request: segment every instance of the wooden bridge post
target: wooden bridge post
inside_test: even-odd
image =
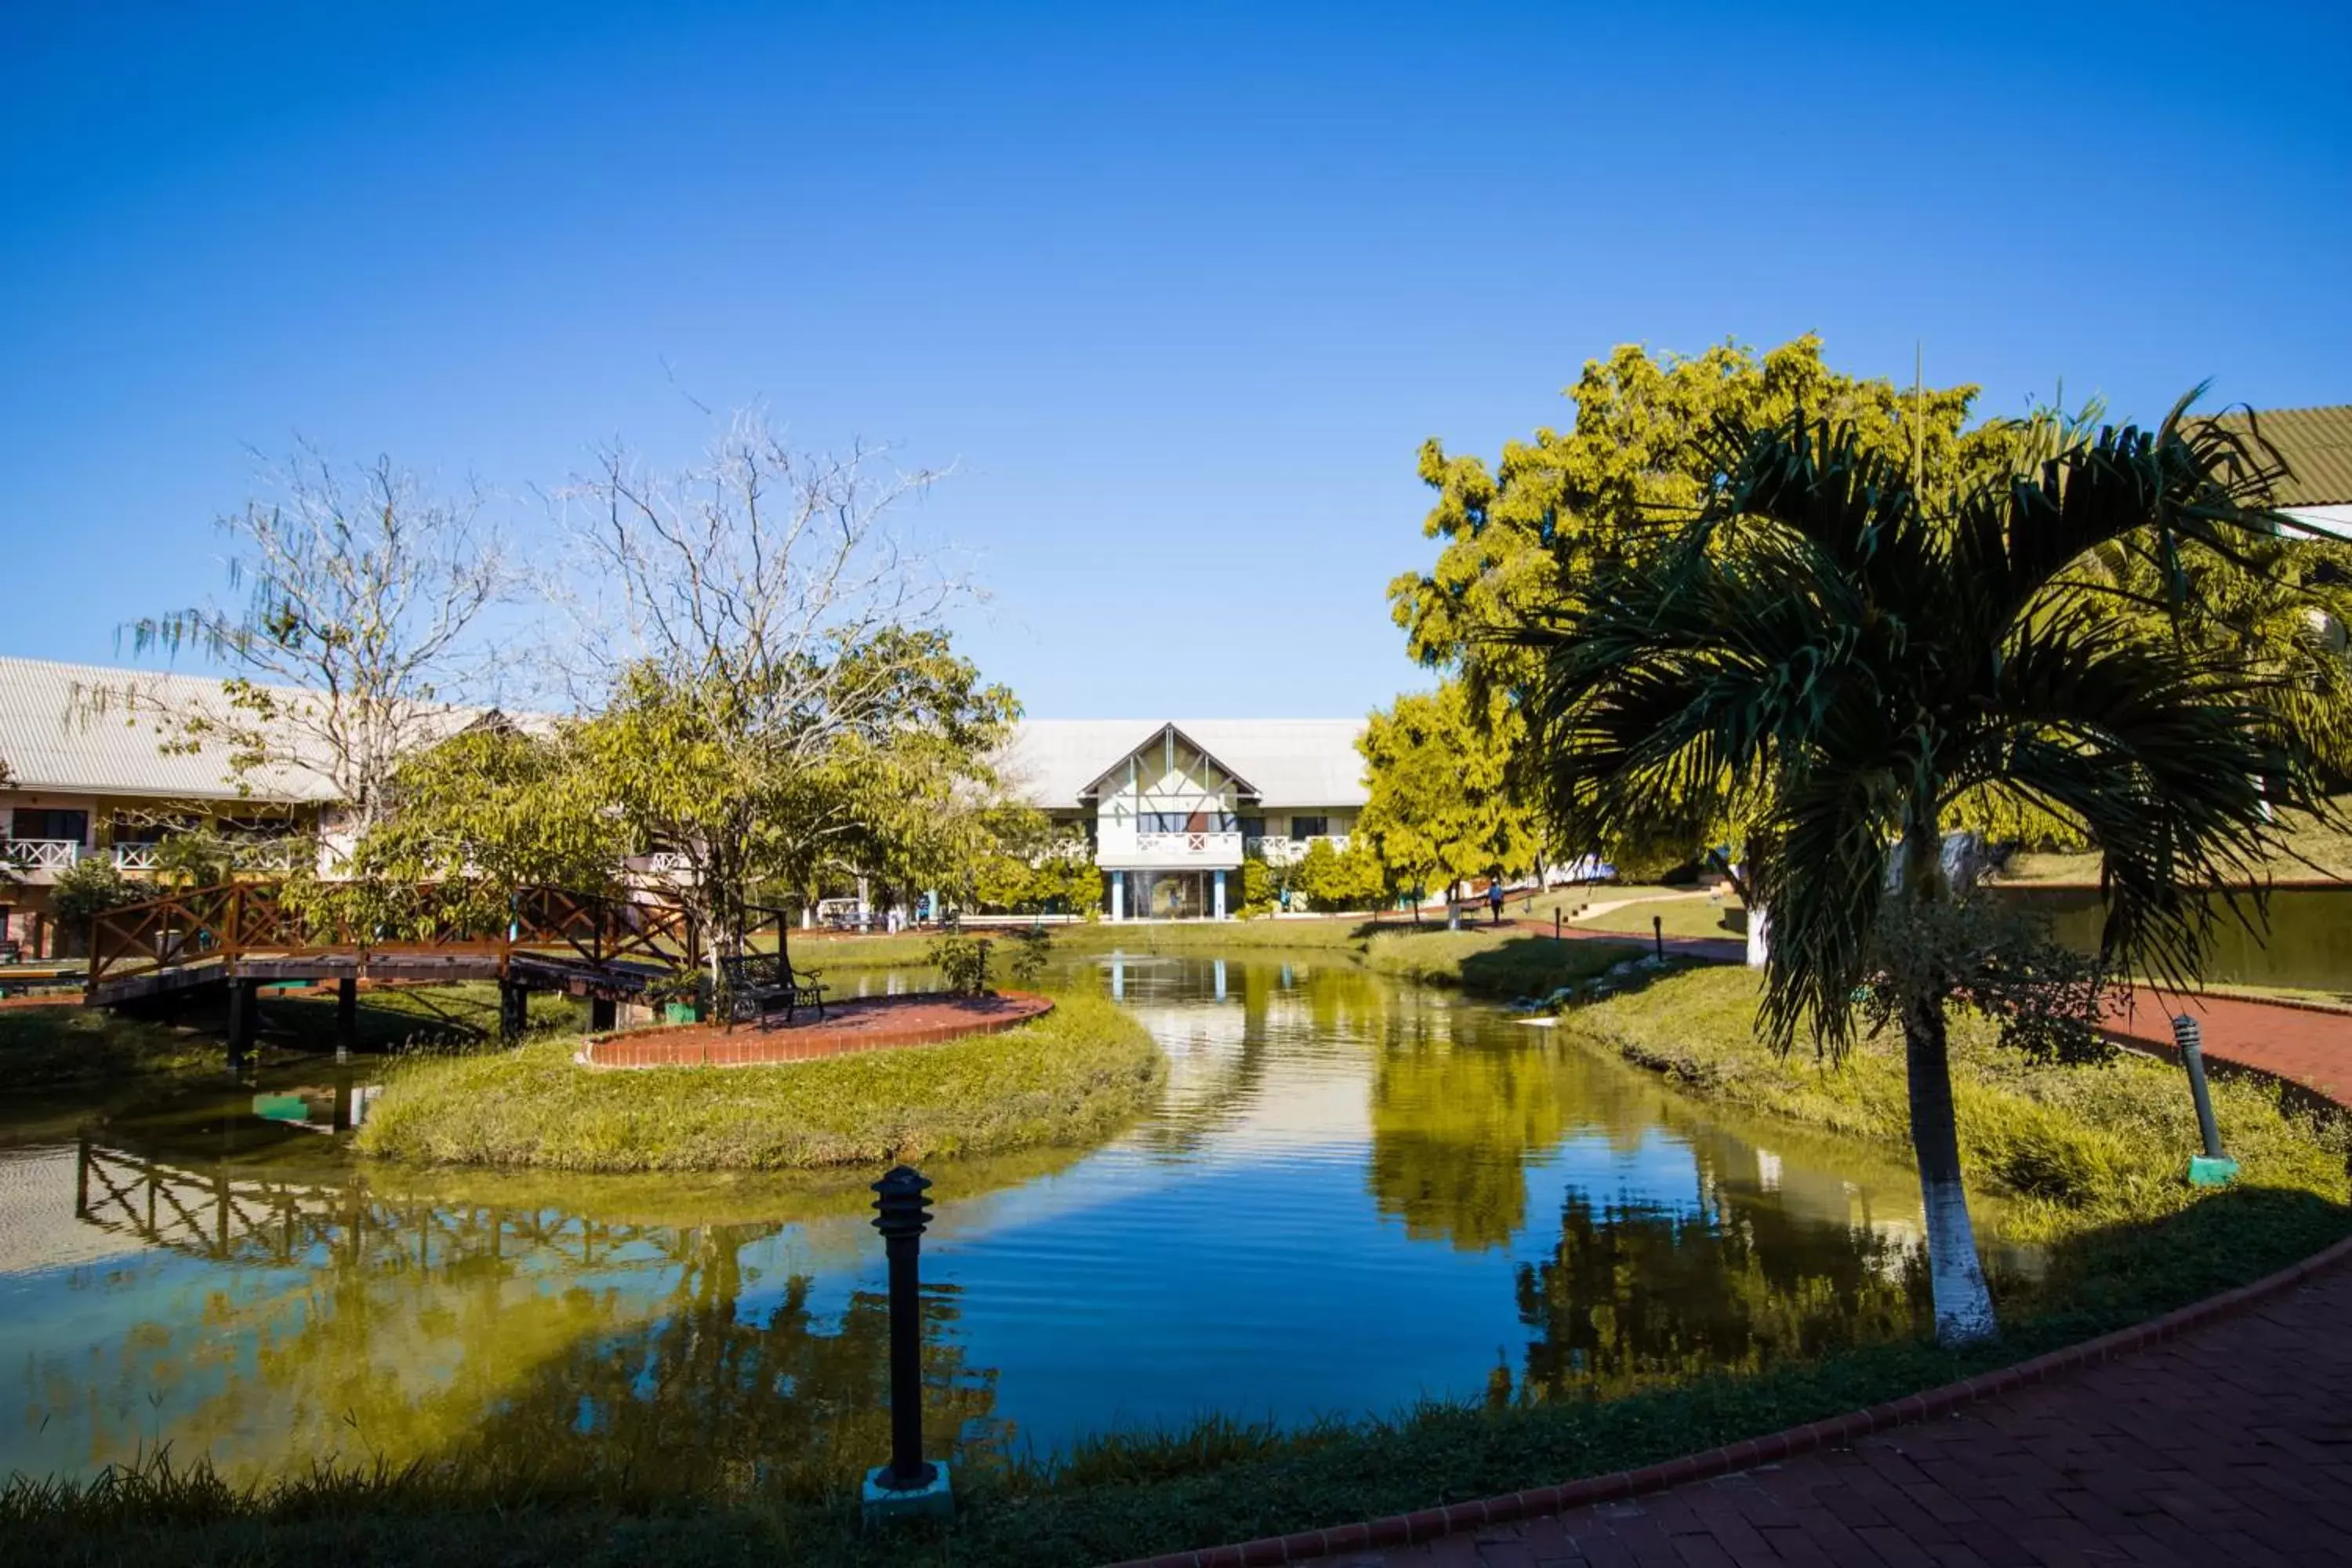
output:
[[[257,981],[232,975],[227,982],[228,994],[227,1043],[231,1070],[241,1068],[255,1038],[257,1021]]]
[[[518,982],[502,978],[499,984],[500,989],[499,1027],[502,1039],[510,1042],[520,1039],[527,1027],[528,988]]]
[[[355,975],[341,977],[338,982],[337,1047],[339,1056],[347,1056],[357,1043],[357,984]]]

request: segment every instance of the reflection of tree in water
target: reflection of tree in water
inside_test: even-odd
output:
[[[1539,1398],[1586,1393],[1612,1394],[1717,1370],[1751,1371],[1790,1359],[1811,1359],[1848,1346],[1910,1336],[1925,1293],[1925,1265],[1912,1242],[1864,1226],[1795,1219],[1769,1199],[1738,1203],[1718,1191],[1694,1211],[1643,1205],[1596,1208],[1586,1193],[1571,1191],[1564,1204],[1559,1241],[1550,1259],[1517,1270],[1519,1315],[1536,1333],[1527,1351],[1522,1393]]]
[[[1368,1183],[1382,1213],[1401,1218],[1414,1239],[1447,1237],[1457,1250],[1479,1250],[1506,1246],[1526,1219],[1526,1160],[1560,1142],[1568,1131],[1571,1113],[1557,1051],[1521,1046],[1511,1049],[1423,1042],[1394,1045],[1380,1060],[1372,1089],[1372,1143]]]
[[[644,1325],[577,1340],[488,1413],[472,1440],[492,1456],[530,1453],[564,1468],[620,1465],[661,1488],[710,1486],[738,1491],[777,1486],[813,1490],[836,1485],[883,1460],[888,1453],[887,1304],[881,1291],[856,1290],[831,1327],[810,1310],[811,1278],[793,1275],[765,1317],[742,1312],[744,1227],[699,1231],[663,1314]],[[923,1297],[926,1431],[966,1462],[995,1451],[1003,1434],[992,1420],[994,1373],[971,1370],[947,1336],[959,1314],[955,1289],[934,1286]]]
[[[746,1301],[761,1271],[742,1260],[745,1248],[779,1232],[775,1223],[647,1229],[522,1211],[452,1211],[416,1205],[408,1240],[379,1223],[364,1247],[339,1247],[297,1289],[240,1302],[216,1296],[204,1316],[140,1335],[127,1347],[143,1385],[178,1387],[220,1347],[249,1342],[252,1360],[205,1392],[164,1433],[186,1453],[211,1451],[232,1471],[276,1470],[332,1454],[395,1463],[478,1456],[574,1476],[622,1472],[660,1488],[807,1489],[838,1485],[887,1457],[887,1310],[879,1291],[854,1291],[836,1317],[812,1310],[812,1279],[796,1274]],[[992,1453],[1004,1435],[992,1421],[994,1373],[970,1368],[948,1336],[959,1313],[953,1289],[931,1287],[924,1294],[927,1429],[966,1461]]]

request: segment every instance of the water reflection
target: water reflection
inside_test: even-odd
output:
[[[940,1212],[927,1248],[927,1400],[965,1463],[1121,1423],[1177,1422],[1211,1409],[1286,1419],[1391,1409],[1416,1397],[1600,1393],[1915,1331],[1920,1302],[1915,1189],[1899,1163],[1724,1121],[1570,1039],[1316,955],[1282,962],[1125,954],[1066,965],[1065,979],[1118,992],[1171,1052],[1171,1087],[1162,1108],[1107,1146],[935,1165]],[[315,1069],[307,1079],[95,1115],[80,1139],[0,1154],[0,1379],[20,1416],[0,1426],[0,1469],[81,1469],[163,1439],[249,1471],[304,1463],[328,1453],[400,1461],[469,1450],[634,1465],[641,1475],[746,1486],[846,1478],[885,1452],[882,1275],[861,1171],[816,1181],[415,1174],[355,1166],[337,1131],[365,1114],[366,1076]]]

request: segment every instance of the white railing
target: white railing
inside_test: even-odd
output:
[[[1345,853],[1349,844],[1349,835],[1336,834],[1304,837],[1275,835],[1250,837],[1244,841],[1244,852],[1257,856],[1270,864],[1288,864],[1303,857],[1315,842],[1328,842],[1335,852]]]
[[[1145,832],[1136,835],[1136,852],[1139,857],[1167,865],[1188,862],[1237,861],[1243,850],[1242,836],[1237,832],[1203,831],[1200,832]]]
[[[286,872],[294,868],[297,851],[289,845],[265,842],[251,844],[232,844],[227,847],[230,865],[237,870]],[[163,845],[161,841],[138,843],[116,843],[111,851],[113,865],[121,870],[152,872],[162,868]]]
[[[691,858],[687,853],[677,851],[659,851],[650,855],[648,868],[653,874],[674,877],[691,873],[694,869]]]
[[[118,843],[112,847],[112,860],[117,869],[152,871],[158,868],[159,844],[151,843]]]
[[[70,868],[79,857],[82,846],[74,840],[25,839],[0,839],[0,858],[19,869],[37,871],[61,871]]]

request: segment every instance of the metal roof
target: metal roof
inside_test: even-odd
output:
[[[2273,504],[2287,508],[2352,503],[2352,404],[2305,408],[2252,411],[2254,426],[2286,462],[2291,473],[2274,488]],[[2249,421],[2245,411],[2217,416],[2218,425],[2243,429]]]
[[[1000,763],[1009,784],[1034,804],[1045,808],[1076,809],[1084,792],[1129,756],[1160,739],[1171,726],[1228,770],[1255,785],[1259,802],[1266,807],[1360,806],[1368,799],[1357,742],[1366,726],[1363,720],[1024,720]]]
[[[291,737],[285,750],[304,760],[295,766],[256,768],[239,778],[229,766],[225,746],[215,745],[184,755],[164,750],[169,730],[158,721],[163,715],[209,711],[228,713],[221,679],[0,657],[0,763],[5,763],[11,789],[30,793],[97,794],[193,801],[251,800],[270,803],[329,803],[337,797],[319,747]],[[446,710],[452,731],[474,721],[483,710],[452,706]],[[272,688],[289,701],[304,701],[310,695],[295,689]],[[88,699],[95,690],[109,693],[103,707],[94,708]]]

